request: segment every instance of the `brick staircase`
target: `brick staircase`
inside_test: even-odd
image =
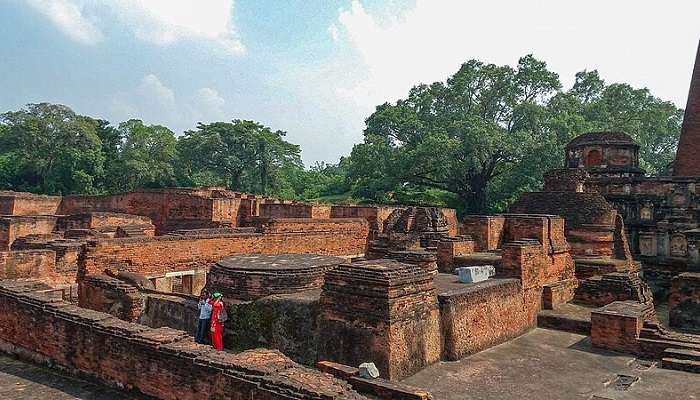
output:
[[[657,321],[651,320],[646,320],[641,331],[638,341],[645,354],[662,359],[661,368],[677,370],[696,373],[700,373],[700,335],[684,334],[669,331],[662,327]]]
[[[669,348],[664,351],[661,364],[662,368],[685,371],[687,372],[700,373],[700,351],[696,350],[684,349]]]

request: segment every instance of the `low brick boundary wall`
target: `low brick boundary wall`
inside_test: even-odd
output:
[[[0,251],[0,280],[7,279],[34,278],[50,278],[55,277],[55,265],[56,253],[51,250],[23,250],[19,251]]]
[[[240,353],[218,352],[207,346],[195,344],[185,332],[168,328],[153,329],[142,325],[122,321],[107,314],[81,308],[41,292],[40,289],[49,287],[33,281],[7,281],[0,281],[0,342],[5,342],[4,348],[19,347],[64,367],[102,380],[122,388],[135,390],[162,399],[192,400],[211,399],[250,399],[263,400],[296,399],[323,400],[338,399],[359,400],[364,398],[352,390],[348,384],[323,373],[299,366],[277,351],[257,349]]]
[[[443,356],[446,360],[455,361],[467,355],[472,354],[514,338],[535,327],[536,323],[524,310],[528,308],[524,304],[525,299],[520,281],[516,279],[490,279],[481,283],[465,285],[465,289],[458,289],[439,295],[442,332],[444,343]]]
[[[299,253],[341,256],[353,256],[364,254],[368,235],[368,226],[366,220],[354,219],[323,224],[319,224],[305,232],[212,234],[208,235],[163,236],[152,238],[132,238],[93,240],[89,242],[81,256],[79,277],[89,274],[100,273],[106,268],[122,271],[135,272],[146,275],[193,269],[204,269],[226,256],[238,254],[266,254]],[[281,220],[276,226],[287,223]]]
[[[139,292],[137,287],[121,280],[100,274],[90,275],[79,282],[79,306],[85,308],[110,314],[122,320],[132,322],[137,322],[144,308],[144,299]]]

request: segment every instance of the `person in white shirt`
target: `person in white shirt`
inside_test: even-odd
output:
[[[201,344],[208,344],[210,334],[212,306],[209,301],[211,297],[208,291],[205,289],[202,290],[198,304],[199,316],[196,334],[195,335],[195,342]]]

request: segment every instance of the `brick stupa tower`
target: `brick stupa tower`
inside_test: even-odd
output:
[[[700,44],[699,46],[695,61],[694,70],[692,77],[678,148],[673,167],[673,176],[700,176]]]

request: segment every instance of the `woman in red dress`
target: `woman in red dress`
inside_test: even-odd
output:
[[[213,294],[213,298],[209,301],[212,306],[211,325],[211,338],[213,347],[218,350],[223,350],[223,338],[224,322],[227,318],[224,304],[223,302],[221,293],[217,292]]]

